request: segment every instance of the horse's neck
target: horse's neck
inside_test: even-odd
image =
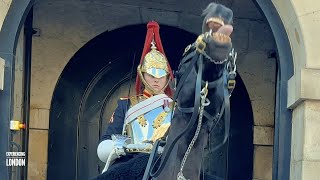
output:
[[[198,179],[200,172],[202,160],[204,146],[206,145],[208,137],[208,128],[213,125],[207,121],[204,121],[198,138],[191,152],[185,165],[184,172],[186,178],[194,179]],[[180,169],[181,161],[196,130],[196,124],[191,131],[181,137],[177,142],[170,154],[167,165],[165,166],[163,171],[160,174],[158,178],[161,179],[176,179],[176,176]],[[185,82],[183,87],[180,92],[178,96],[178,106],[185,108],[189,108],[194,106],[195,96],[195,92],[196,76],[198,72],[198,68],[193,68],[190,73]],[[177,107],[171,125],[171,130],[169,133],[167,144],[171,144],[174,139],[186,128],[189,121],[191,117],[191,113],[182,113]],[[213,116],[218,112],[222,99],[223,95],[221,89],[218,87],[222,87],[222,82],[220,85],[219,83],[213,87],[210,87],[207,98],[211,101],[210,105],[204,109]],[[222,77],[224,65],[217,65],[211,62],[205,61],[203,65],[202,80],[207,81],[210,83],[217,80]],[[181,67],[182,74],[185,73],[185,66]],[[168,153],[166,148],[165,148],[164,154]]]
[[[159,176],[158,179],[162,179],[173,180],[177,179],[177,174],[179,173],[182,160],[187,149],[195,132],[195,130],[197,125],[194,125],[193,129],[189,132],[181,137],[176,143],[173,149],[170,153],[169,157],[168,162]],[[208,138],[208,134],[203,132],[206,131],[201,130],[197,140],[192,149],[188,157],[183,170],[183,173],[187,179],[198,179],[199,177],[201,167],[202,163],[202,159],[204,155],[203,150]],[[170,131],[168,139],[167,144],[171,144],[173,139],[175,139],[177,135],[185,129],[187,125],[188,121],[185,121],[185,119],[190,119],[192,114],[185,114],[176,109],[174,118],[172,121],[171,127],[175,131]],[[164,150],[167,151],[167,149]]]
[[[199,69],[198,64],[196,67],[192,69],[189,76],[188,76],[182,89],[178,96],[178,101],[180,106],[185,108],[188,107],[193,107],[194,105],[195,92],[196,76],[198,72],[199,74]],[[224,67],[225,65],[224,64],[218,65],[220,64],[217,65],[209,61],[205,61],[203,65],[202,74],[202,79],[203,81],[207,81],[210,83],[215,81],[221,78],[223,74]],[[220,85],[216,85],[218,86],[213,88],[209,89],[211,95],[216,93],[218,87],[219,89]],[[180,73],[188,73],[190,72],[185,72],[185,67],[182,67],[182,72]],[[184,65],[188,67],[189,64]]]

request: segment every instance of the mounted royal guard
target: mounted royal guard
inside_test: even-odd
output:
[[[142,177],[148,160],[148,153],[152,151],[153,144],[156,140],[162,138],[165,134],[170,125],[172,111],[171,107],[172,99],[172,89],[168,86],[169,82],[173,80],[173,76],[172,71],[165,54],[161,41],[159,31],[159,26],[157,22],[152,21],[147,24],[147,32],[144,47],[142,54],[140,63],[137,68],[136,85],[136,95],[118,100],[118,105],[110,120],[110,122],[105,133],[102,137],[101,141],[97,149],[97,153],[100,160],[106,163],[103,174],[98,177],[100,179],[120,179],[126,175]],[[138,166],[141,160],[140,168],[135,168],[134,172],[125,172],[131,168],[132,164]]]

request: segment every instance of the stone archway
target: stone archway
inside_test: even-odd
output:
[[[66,178],[87,179],[96,175],[100,172],[103,164],[99,164],[96,154],[96,149],[99,138],[104,131],[105,124],[109,117],[101,116],[101,112],[114,111],[116,104],[111,102],[116,102],[117,98],[124,96],[128,96],[128,89],[125,87],[131,76],[133,60],[136,68],[144,39],[145,33],[145,25],[135,25],[133,26],[127,26],[116,30],[104,33],[93,39],[77,52],[65,68],[55,88],[52,100],[50,115],[50,119],[48,159],[48,179]],[[252,160],[253,156],[252,131],[253,118],[251,105],[244,85],[240,77],[238,77],[238,86],[235,90],[235,95],[231,103],[235,106],[241,106],[240,111],[236,107],[232,112],[233,116],[232,121],[231,137],[229,146],[217,151],[217,156],[209,152],[210,162],[210,167],[214,169],[208,169],[209,172],[224,177],[227,169],[229,173],[229,177],[235,177],[252,178]],[[184,48],[196,38],[196,36],[180,29],[168,26],[161,26],[161,32],[164,48],[173,69],[177,69],[180,57]],[[219,132],[211,134],[215,136],[222,136],[223,131],[221,126]],[[232,161],[237,159],[237,163],[226,164],[227,159]],[[130,42],[123,44],[123,40],[130,38]],[[124,86],[121,91],[117,90],[120,86]],[[242,166],[244,162],[248,165]],[[220,165],[225,163],[225,167]]]
[[[278,114],[275,134],[276,138],[275,145],[274,169],[276,169],[274,173],[274,178],[286,179],[289,178],[289,173],[290,155],[284,153],[290,152],[290,138],[288,136],[281,136],[281,133],[287,134],[291,134],[291,130],[289,120],[291,120],[291,113],[286,110],[286,98],[288,95],[285,83],[292,75],[293,68],[287,68],[284,64],[279,67],[283,67],[280,80],[284,83],[278,85],[278,95],[277,110]],[[16,37],[20,29],[21,22],[23,21],[24,15],[28,10],[29,1],[22,2],[13,2],[7,16],[6,20],[7,22],[3,24],[0,38],[1,45],[10,48],[0,52],[1,57],[10,63],[5,65],[9,72],[5,74],[10,74],[11,70],[10,60],[12,62],[14,54],[15,45],[11,46],[9,45],[16,43]],[[284,28],[276,10],[277,7],[282,18],[288,18],[289,16],[287,12],[282,8],[287,6],[280,4],[279,1],[274,1],[276,7],[270,2],[257,1],[257,2],[263,11],[268,19],[276,39],[279,53],[280,62],[287,62],[286,59],[290,61],[294,58],[291,57],[291,51],[288,39],[282,37],[287,37],[285,29],[288,29],[289,25]],[[5,112],[12,104],[10,99],[7,94],[3,97],[4,93],[9,93],[8,89],[4,89],[1,93],[1,104],[0,108],[1,112]],[[0,132],[7,132],[8,122],[6,122],[0,127],[4,127],[4,131]],[[3,119],[10,119],[10,115],[2,113]],[[305,58],[301,55],[306,52],[300,52],[294,55],[296,56]],[[11,85],[10,84],[12,77],[6,75],[6,78],[9,78],[9,83],[7,87]],[[292,83],[288,88],[295,89],[295,83]],[[290,36],[292,40],[295,33],[290,33]],[[280,119],[285,119],[286,121],[280,123]],[[7,33],[14,35],[8,38]],[[8,17],[16,16],[15,20]],[[299,35],[303,34],[298,30]],[[291,4],[289,9],[293,9]],[[282,43],[278,41],[285,41]],[[295,78],[299,80],[299,77]],[[4,144],[8,144],[5,141]],[[298,27],[300,26],[298,22]],[[4,31],[5,29],[9,31]],[[279,31],[279,27],[281,27]],[[300,72],[300,68],[298,72]]]
[[[282,22],[272,2],[261,1],[256,1],[267,18],[271,28],[275,37],[276,42],[278,50],[278,64],[279,64],[277,80],[276,103],[274,139],[273,164],[273,179],[289,179],[290,177],[291,136],[291,122],[292,116],[291,112],[287,107],[287,99],[288,95],[287,88],[287,81],[292,77],[293,73],[293,60],[292,53],[287,34]]]
[[[145,25],[134,25],[103,33],[92,40],[78,51],[67,65],[60,77],[59,81],[56,85],[52,100],[50,115],[49,144],[48,155],[48,179],[63,177],[89,178],[98,173],[98,160],[96,154],[96,148],[100,135],[99,131],[103,131],[99,125],[99,109],[103,105],[105,97],[110,93],[114,91],[114,86],[124,78],[132,71],[133,60],[136,66],[139,61],[146,30]],[[176,46],[183,47],[190,43],[190,39],[194,39],[194,35],[185,31],[168,26],[162,26],[162,38],[163,44],[166,49],[166,53],[173,67],[177,67],[178,63],[177,59],[182,53],[183,49]],[[72,149],[72,151],[65,152],[66,147]],[[69,168],[64,168],[67,162]],[[66,157],[71,161],[65,162]],[[124,43],[127,38],[131,40]],[[101,120],[106,121],[106,116]],[[65,137],[60,142],[61,137]],[[180,51],[175,50],[180,49]]]
[[[6,152],[10,151],[11,143],[13,135],[10,131],[9,126],[10,122],[13,118],[13,100],[14,98],[12,94],[14,86],[14,75],[15,69],[16,51],[18,39],[23,25],[25,21],[26,17],[29,12],[31,8],[31,1],[27,0],[25,1],[4,1],[0,2],[1,12],[5,12],[0,15],[1,16],[0,29],[0,59],[4,61],[5,65],[4,74],[4,89],[0,91],[0,137],[1,135],[0,144],[0,158],[1,162],[5,162],[6,156]],[[10,168],[6,167],[6,163],[0,163],[0,179],[7,179],[11,175]],[[21,172],[25,175],[27,174],[27,168],[23,168]]]

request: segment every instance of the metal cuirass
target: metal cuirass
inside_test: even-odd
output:
[[[163,106],[164,98],[154,98],[156,99],[145,100],[136,104],[136,105],[131,107],[126,114],[126,118],[132,114],[142,109],[145,111],[135,114],[135,117],[129,121],[125,121],[124,129],[122,134],[129,136],[132,142],[131,143],[135,144],[152,143],[159,139],[163,137],[170,126],[172,110],[170,109],[171,105],[168,104],[168,107]],[[157,106],[155,102],[158,102]],[[164,97],[167,98],[169,97]]]

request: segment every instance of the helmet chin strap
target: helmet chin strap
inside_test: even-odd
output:
[[[164,94],[164,91],[165,89],[168,85],[169,81],[167,81],[167,83],[161,90],[157,91],[153,88],[146,82],[144,83],[145,87],[145,89],[149,92],[154,95],[163,94]]]
[[[154,95],[160,94],[164,94],[164,91],[165,87],[158,91],[154,89],[148,85],[146,88],[148,92],[152,93]]]

